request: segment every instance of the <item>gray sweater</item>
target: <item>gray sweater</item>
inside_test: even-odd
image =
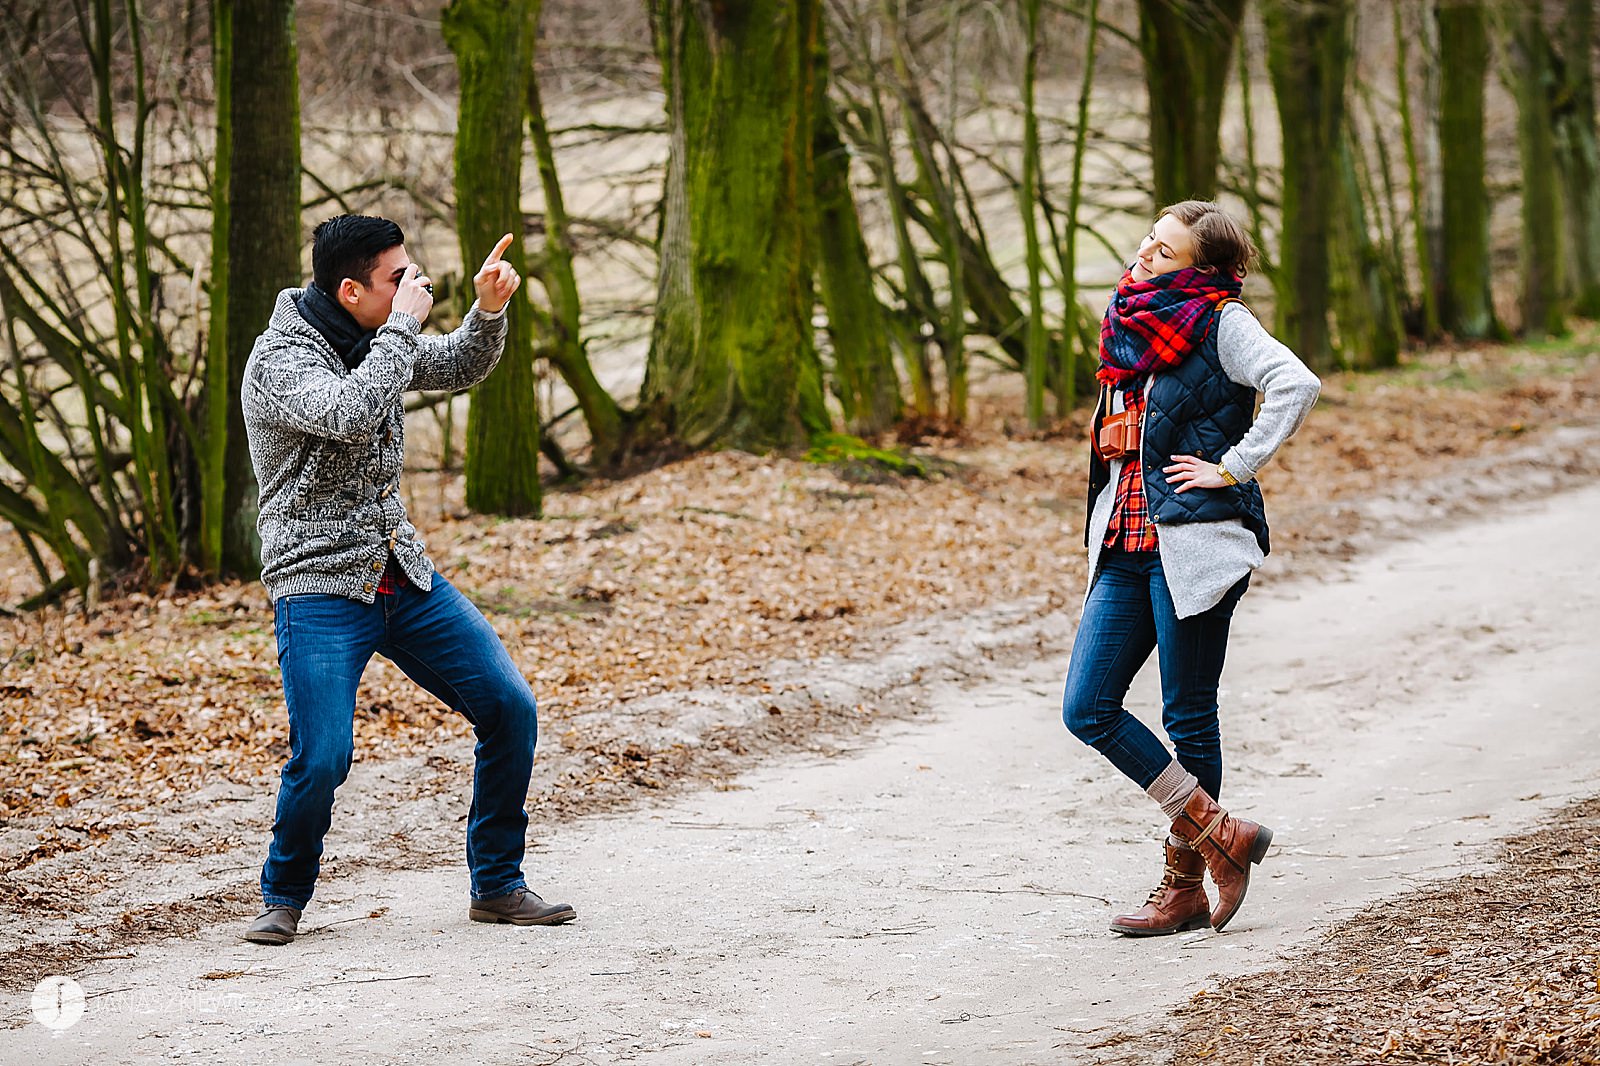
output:
[[[263,579],[272,600],[298,593],[332,594],[370,603],[391,550],[411,583],[428,591],[435,570],[407,517],[398,489],[404,460],[403,392],[410,390],[461,391],[483,380],[499,361],[506,333],[505,312],[490,314],[473,306],[459,329],[446,336],[422,336],[417,318],[396,311],[379,330],[362,364],[350,371],[322,336],[299,313],[294,299],[304,290],[288,289],[279,294],[267,330],[257,339],[245,368],[241,401],[250,450],[259,486]]]
[[[1320,381],[1289,349],[1270,334],[1243,304],[1231,303],[1222,308],[1218,332],[1218,359],[1232,381],[1258,390],[1264,397],[1252,426],[1240,442],[1224,454],[1220,463],[1242,483],[1251,480],[1303,423],[1320,392]],[[1236,519],[1221,521],[1160,525],[1157,541],[1163,572],[1179,618],[1194,616],[1216,605],[1233,585],[1262,564],[1263,556],[1255,535]],[[1097,498],[1089,520],[1089,572],[1092,582],[1111,515],[1123,461],[1112,461],[1109,482]],[[1112,412],[1122,408],[1120,390],[1112,389]]]

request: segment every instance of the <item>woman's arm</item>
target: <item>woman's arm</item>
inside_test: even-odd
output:
[[[1224,370],[1234,382],[1257,389],[1265,397],[1251,427],[1241,441],[1221,457],[1221,464],[1241,483],[1252,479],[1300,427],[1319,396],[1321,382],[1289,348],[1272,336],[1244,306],[1229,305],[1222,309],[1218,340],[1218,356]]]

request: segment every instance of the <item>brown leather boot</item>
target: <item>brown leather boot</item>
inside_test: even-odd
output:
[[[1245,898],[1250,875],[1250,866],[1261,862],[1270,846],[1273,834],[1271,830],[1256,823],[1235,817],[1224,810],[1198,786],[1171,826],[1172,834],[1187,842],[1202,855],[1218,891],[1218,905],[1211,915],[1212,927],[1220,931],[1229,922]]]
[[[1110,924],[1111,931],[1130,936],[1153,936],[1209,927],[1211,906],[1203,886],[1205,860],[1198,852],[1184,844],[1175,844],[1170,837],[1165,846],[1166,863],[1162,879],[1143,906],[1136,912],[1115,917]]]

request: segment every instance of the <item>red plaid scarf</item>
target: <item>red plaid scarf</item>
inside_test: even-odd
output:
[[[1221,274],[1208,274],[1190,267],[1136,282],[1128,270],[1121,277],[1102,323],[1098,381],[1111,386],[1125,385],[1146,374],[1175,368],[1211,332],[1216,306],[1224,299],[1238,296],[1242,286],[1239,278]]]

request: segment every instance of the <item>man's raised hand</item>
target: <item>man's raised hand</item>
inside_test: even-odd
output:
[[[398,286],[390,309],[412,315],[420,323],[425,322],[434,303],[429,278],[420,274],[417,264],[408,264]]]
[[[496,244],[473,279],[479,305],[482,310],[492,313],[502,310],[521,284],[522,279],[509,262],[502,261],[501,257],[512,242],[512,234],[506,233]]]

